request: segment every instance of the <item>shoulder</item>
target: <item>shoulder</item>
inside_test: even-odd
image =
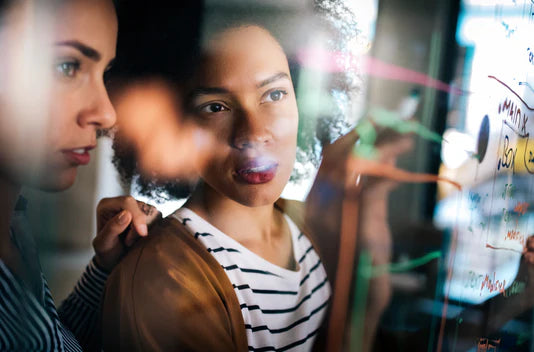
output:
[[[323,251],[321,244],[324,244],[321,237],[313,227],[309,225],[306,216],[306,203],[304,202],[295,200],[280,198],[275,204],[275,206],[288,216],[296,225],[302,235],[309,240],[320,257],[323,258],[325,254]]]
[[[4,308],[8,306],[12,308],[11,313],[15,311],[18,312],[24,309],[36,309],[39,305],[36,301],[32,303],[32,297],[28,290],[25,288],[24,283],[13,274],[4,261],[0,258],[0,285],[2,292],[0,295],[0,307]],[[3,314],[0,314],[0,318],[2,318]]]
[[[275,204],[276,207],[290,218],[294,223],[297,227],[301,233],[305,234],[305,236],[313,242],[313,235],[306,221],[306,211],[304,202],[295,200],[280,198]]]
[[[140,350],[234,350],[233,337],[242,321],[239,305],[231,284],[228,280],[222,268],[200,243],[190,234],[180,222],[173,218],[164,218],[151,227],[148,237],[141,239],[114,270],[108,280],[102,309],[104,332],[104,346],[112,349],[117,346],[128,346],[135,350],[140,346]],[[220,349],[221,344],[233,347]],[[239,335],[241,342],[247,340]]]
[[[138,241],[116,267],[110,277],[111,281],[121,278],[130,281],[134,284],[138,281],[144,288],[146,283],[152,283],[164,280],[169,281],[178,281],[182,278],[187,278],[190,282],[199,279],[206,279],[206,273],[217,269],[216,263],[205,249],[185,228],[179,221],[171,217],[167,217],[152,225],[149,231],[149,236],[139,239]]]
[[[300,201],[288,199],[280,198],[276,201],[275,206],[279,209],[285,214],[287,214],[296,225],[302,230],[306,230],[305,215],[305,203]]]

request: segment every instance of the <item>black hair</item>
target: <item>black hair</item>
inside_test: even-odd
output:
[[[117,57],[109,76],[108,85],[111,95],[132,83],[136,84],[145,80],[158,79],[165,80],[171,87],[179,87],[190,75],[194,67],[200,43],[199,36],[202,19],[202,1],[174,2],[172,7],[162,0],[115,0],[119,26]],[[169,198],[184,198],[192,191],[192,185],[178,180],[170,182],[142,176],[138,167],[136,154],[134,149],[118,130],[114,133],[113,146],[114,153],[112,161],[119,173],[121,181],[126,188],[131,188],[138,193],[158,201],[163,201]]]

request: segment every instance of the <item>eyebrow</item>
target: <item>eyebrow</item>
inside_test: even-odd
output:
[[[257,84],[257,88],[260,88],[265,86],[271,83],[284,78],[289,80],[289,76],[288,74],[283,72],[279,72],[270,77],[269,77],[262,81]]]
[[[97,62],[101,60],[101,54],[96,50],[76,40],[69,40],[71,41],[67,41],[57,42],[54,44],[57,46],[69,46],[74,48],[81,52],[82,54],[92,60]]]
[[[192,97],[196,97],[201,95],[220,94],[227,94],[230,92],[226,88],[220,87],[198,87],[193,90],[190,95]],[[283,72],[279,72],[263,80],[256,85],[257,89],[263,87],[271,83],[281,79],[289,79],[289,75]]]
[[[221,87],[198,87],[193,90],[190,95],[192,97],[200,96],[200,95],[221,94],[227,94],[230,92],[226,89]]]

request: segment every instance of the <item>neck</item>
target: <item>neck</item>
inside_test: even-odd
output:
[[[246,243],[252,241],[261,241],[264,243],[269,243],[273,235],[277,233],[278,229],[277,213],[274,208],[274,204],[270,204],[263,206],[251,207],[243,205],[222,195],[207,185],[203,184],[197,188],[185,205],[187,207],[229,236],[242,243]]]
[[[4,178],[0,177],[0,194],[2,194],[0,201],[0,244],[3,248],[7,248],[6,244],[10,241],[9,231],[12,217],[13,213],[20,191],[20,185],[14,183]]]

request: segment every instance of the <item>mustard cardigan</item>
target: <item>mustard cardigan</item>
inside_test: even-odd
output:
[[[161,220],[151,228],[150,236],[139,240],[115,269],[108,279],[102,307],[102,325],[103,347],[105,351],[248,351],[248,347],[245,328],[239,303],[229,280],[224,270],[211,254],[192,236],[178,220],[169,217]],[[303,230],[303,219],[302,202],[279,200],[276,205],[289,215],[299,228]],[[318,336],[317,341],[323,340]]]

